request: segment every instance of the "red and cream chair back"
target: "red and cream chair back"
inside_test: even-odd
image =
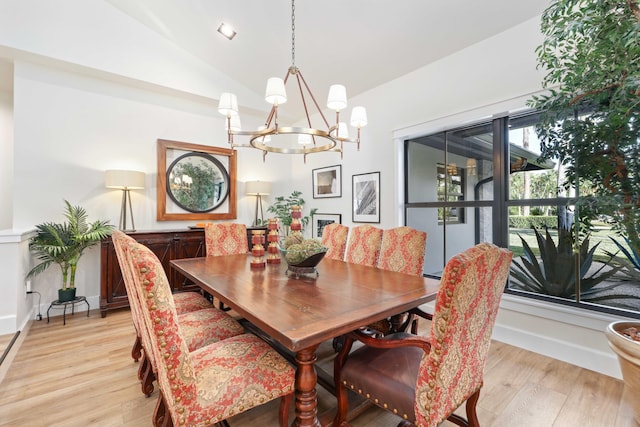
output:
[[[417,423],[424,425],[435,425],[444,420],[463,403],[479,392],[483,384],[483,373],[501,297],[507,280],[512,257],[511,252],[488,243],[482,243],[453,258],[447,264],[443,273],[433,316],[430,339],[431,351],[424,356],[418,372],[415,407]]]
[[[321,241],[323,246],[328,248],[325,258],[343,261],[346,248],[349,227],[336,223],[331,224],[327,225],[323,228]]]
[[[142,313],[150,330],[150,340],[158,355],[157,377],[161,393],[159,403],[154,415],[154,426],[166,425],[202,427],[211,425],[279,397],[283,398],[280,405],[280,426],[288,425],[288,409],[294,390],[294,370],[287,361],[260,339],[250,334],[237,335],[190,352],[182,334],[170,289],[160,261],[149,249],[137,243],[131,250],[135,283],[140,289]]]
[[[404,273],[419,276],[423,274],[424,259],[426,247],[426,232],[422,231],[406,226],[384,230],[382,237],[380,253],[378,260],[377,267],[382,269]]]
[[[347,262],[370,266],[376,266],[380,250],[380,247],[383,231],[382,229],[369,225],[362,225],[353,228],[351,231],[345,257]]]
[[[205,236],[206,252],[207,256],[215,256],[241,254],[248,252],[248,243],[246,226],[243,224],[227,222],[221,223],[205,223]]]
[[[358,393],[382,407],[399,415],[407,424],[425,427],[438,427],[445,419],[461,426],[479,426],[476,407],[483,381],[483,373],[500,300],[507,281],[512,255],[510,251],[485,242],[451,258],[445,267],[437,297],[429,337],[402,332],[386,336],[382,339],[373,338],[356,330],[346,335],[344,346],[334,360],[334,373],[338,410],[333,425],[343,425],[348,411],[347,389]],[[466,418],[453,412],[466,402]],[[364,345],[351,352],[354,340],[362,341]]]

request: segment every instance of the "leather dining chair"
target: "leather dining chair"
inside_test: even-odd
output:
[[[368,224],[354,227],[351,231],[345,256],[347,262],[370,266],[375,266],[378,259],[383,230]]]
[[[217,341],[244,333],[244,328],[239,323],[226,313],[213,307],[203,296],[195,292],[171,293],[178,318],[181,327],[188,347],[191,351]],[[121,232],[116,230],[112,234],[116,255],[120,264],[123,278],[129,299],[134,327],[136,332],[136,343],[142,351],[138,351],[138,357],[142,359],[139,369],[138,375],[143,393],[148,396],[153,392],[153,383],[155,379],[156,365],[155,360],[150,353],[152,350],[141,310],[140,291],[135,287],[130,257],[128,253],[130,247],[138,242]],[[204,302],[200,305],[194,303],[197,299],[179,297],[188,294],[193,294],[200,297]]]
[[[346,247],[349,227],[336,223],[328,224],[323,228],[321,241],[322,245],[328,248],[324,258],[338,260],[342,261],[344,258]]]
[[[157,377],[160,391],[159,398],[153,417],[154,426],[179,426],[202,427],[220,423],[224,424],[228,418],[280,397],[279,426],[284,427],[288,425],[288,412],[295,386],[295,370],[289,363],[266,343],[254,335],[248,334],[237,335],[202,347],[194,351],[190,351],[183,335],[166,276],[158,259],[147,247],[136,243],[130,251],[134,281],[141,295],[141,310],[147,326],[151,343],[157,356]]]
[[[348,333],[343,347],[334,360],[334,377],[338,402],[338,408],[333,426],[347,426],[348,390],[355,392],[383,408],[396,414],[402,418],[400,425],[435,427],[446,419],[460,426],[479,426],[476,407],[483,381],[483,372],[501,296],[507,280],[512,252],[489,243],[481,243],[450,259],[444,270],[428,337],[401,332],[377,339],[356,331]],[[466,419],[453,412],[466,401]],[[361,341],[365,345],[350,352],[355,339]]]

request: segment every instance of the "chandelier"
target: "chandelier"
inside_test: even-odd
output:
[[[347,108],[346,86],[335,84],[330,87],[326,106],[335,112],[335,123],[330,124],[321,109],[302,74],[301,70],[295,65],[295,0],[291,0],[291,14],[292,44],[291,55],[292,61],[284,79],[273,77],[268,79],[264,99],[272,106],[264,124],[256,130],[241,130],[236,94],[222,93],[217,111],[226,116],[226,126],[228,141],[232,148],[239,147],[252,147],[263,151],[263,162],[269,152],[288,154],[303,154],[305,164],[307,154],[329,151],[340,152],[343,156],[343,143],[348,142],[355,142],[359,151],[360,145],[360,129],[367,124],[366,108],[362,106],[353,107],[349,124],[357,129],[356,139],[349,138],[347,124],[340,121],[340,112]],[[296,82],[304,112],[307,127],[282,126],[278,121],[278,107],[287,101],[286,85],[290,79]],[[311,102],[322,119],[324,127],[314,127],[311,121],[309,108]],[[236,141],[235,136],[248,137],[249,143],[240,143]]]

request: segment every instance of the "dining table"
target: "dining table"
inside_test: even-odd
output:
[[[295,419],[291,425],[317,427],[331,424],[331,420],[319,420],[317,409],[317,392],[316,351],[321,343],[377,321],[404,312],[435,299],[440,280],[390,271],[368,266],[324,258],[313,273],[298,275],[288,269],[284,259],[279,263],[269,263],[260,269],[251,266],[251,254],[241,254],[172,260],[172,267],[233,310],[265,334],[288,350],[295,354],[296,372],[295,385]]]

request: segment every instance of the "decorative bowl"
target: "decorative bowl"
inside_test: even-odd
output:
[[[288,250],[280,247],[281,258],[284,259],[287,264],[287,268],[286,273],[293,273],[296,277],[307,274],[313,274],[318,275],[316,267],[324,257],[328,249],[325,247],[321,247],[319,252],[317,252],[310,256],[306,256],[306,251],[303,250],[299,251],[293,250],[295,251]],[[301,258],[301,261],[293,262],[290,261],[291,256],[287,257],[287,254],[291,255],[292,253],[301,255],[294,258]]]

